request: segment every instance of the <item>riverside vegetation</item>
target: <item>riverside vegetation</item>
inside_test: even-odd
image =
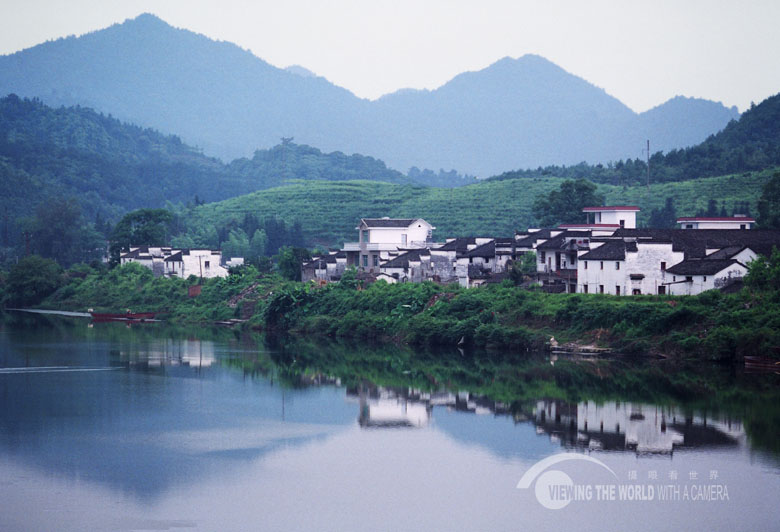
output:
[[[559,342],[575,342],[610,346],[626,353],[656,354],[732,362],[748,355],[780,356],[780,253],[776,249],[770,258],[761,257],[752,263],[742,291],[731,295],[712,290],[697,296],[651,296],[623,297],[589,294],[549,294],[520,288],[510,283],[467,289],[454,285],[443,286],[432,283],[390,285],[381,281],[363,288],[350,269],[340,283],[320,287],[285,280],[277,274],[263,274],[251,266],[237,269],[224,279],[154,278],[151,271],[134,263],[109,270],[81,265],[63,271],[49,260],[31,256],[19,262],[0,283],[3,305],[84,311],[88,306],[98,310],[134,309],[164,313],[165,318],[174,322],[204,322],[246,317],[248,326],[278,334],[315,335],[410,344],[414,346],[484,348],[521,353],[539,349],[554,335]],[[188,287],[202,282],[202,295],[189,299]]]

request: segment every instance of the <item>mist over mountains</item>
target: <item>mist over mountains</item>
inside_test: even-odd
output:
[[[0,93],[36,97],[50,105],[83,105],[142,126],[180,135],[184,141],[225,160],[252,155],[256,149],[278,145],[280,137],[295,137],[295,142],[323,149],[368,154],[383,159],[391,167],[405,171],[411,167],[451,169],[484,177],[511,169],[553,164],[574,164],[582,161],[601,162],[640,156],[649,137],[653,153],[696,144],[739,117],[737,110],[706,100],[678,97],[639,115],[608,93],[537,55],[503,59],[480,71],[463,73],[434,91],[401,90],[374,101],[364,100],[299,66],[281,70],[231,43],[214,41],[189,31],[174,28],[152,15],[147,14],[90,34],[52,41],[0,58]]]

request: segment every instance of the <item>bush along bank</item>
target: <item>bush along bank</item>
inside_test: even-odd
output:
[[[135,263],[111,269],[81,265],[64,272],[55,267],[43,277],[35,264],[12,270],[0,278],[0,297],[5,307],[22,305],[61,310],[121,311],[125,310],[165,312],[162,317],[181,324],[241,319],[254,328],[283,333],[310,334],[409,344],[415,346],[449,346],[485,348],[524,352],[543,347],[553,335],[560,342],[574,342],[612,347],[624,353],[660,354],[712,360],[735,361],[746,355],[780,356],[780,252],[768,259],[760,258],[751,263],[744,290],[733,295],[711,290],[698,296],[640,296],[624,297],[590,294],[549,294],[522,289],[508,283],[467,289],[454,285],[442,286],[431,283],[390,285],[382,281],[362,288],[349,270],[340,283],[320,287],[284,280],[276,274],[262,274],[252,267],[244,267],[221,279],[154,278],[151,271]],[[200,295],[190,298],[190,287],[200,284]]]
[[[624,353],[653,354],[725,361],[732,361],[748,355],[780,357],[780,292],[773,288],[756,286],[748,275],[747,288],[733,295],[711,290],[698,296],[647,296],[627,297],[587,294],[551,294],[521,289],[507,283],[467,289],[430,283],[391,285],[380,281],[364,289],[356,289],[352,280],[319,288],[302,285],[287,285],[269,298],[263,309],[262,323],[270,330],[374,340],[390,340],[421,346],[445,346],[482,347],[525,351],[543,347],[552,335],[560,342],[576,342],[612,347]]]

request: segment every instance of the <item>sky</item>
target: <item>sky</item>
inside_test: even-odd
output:
[[[0,54],[8,54],[52,39],[94,31],[149,11],[174,26],[188,29],[215,39],[233,42],[275,66],[300,65],[364,98],[373,99],[402,88],[435,89],[463,71],[479,70],[504,57],[518,57],[531,52],[545,57],[564,69],[600,87],[636,111],[643,112],[677,95],[710,99],[743,110],[780,91],[780,0],[731,1],[715,0],[636,1],[406,0],[379,1],[367,0],[281,0],[273,1],[223,0],[216,2],[189,0],[0,0]]]

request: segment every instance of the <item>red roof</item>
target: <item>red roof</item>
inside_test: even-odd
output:
[[[677,219],[677,223],[691,221],[718,221],[741,222],[755,222],[754,218],[744,216],[746,217],[682,217]]]
[[[598,207],[584,207],[582,212],[591,212],[614,211],[638,211],[641,209],[636,206],[602,206]]]
[[[618,228],[621,226],[618,224],[590,224],[584,223],[586,224],[562,224],[557,227],[562,229],[573,228],[579,228],[583,227],[594,228]]]

